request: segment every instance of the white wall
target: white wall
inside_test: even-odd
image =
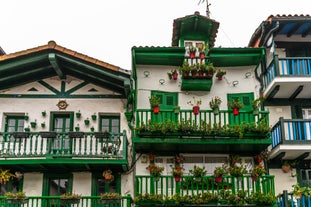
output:
[[[31,173],[24,173],[23,178],[23,190],[26,194],[26,196],[40,196],[42,195],[43,183],[43,173],[33,172]]]
[[[91,173],[87,172],[77,172],[73,173],[73,185],[72,192],[75,193],[80,194],[84,196],[91,196],[91,177],[92,177]]]
[[[275,191],[277,196],[279,193],[283,193],[283,190],[287,190],[289,192],[293,191],[292,190],[292,185],[296,184],[297,182],[297,177],[291,175],[296,175],[296,169],[292,169],[292,172],[284,173],[281,168],[277,169],[270,169],[269,171],[270,175],[274,175],[275,177]]]

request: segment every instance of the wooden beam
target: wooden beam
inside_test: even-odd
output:
[[[49,53],[48,56],[49,61],[56,73],[60,78],[61,79],[65,79],[65,75],[64,74],[59,66],[58,61],[57,61],[55,53]]]
[[[310,152],[306,152],[302,154],[294,159],[294,160],[298,161],[303,160],[309,156]]]
[[[276,85],[268,96],[267,99],[269,101],[274,97],[279,90],[280,89],[280,85]]]
[[[299,92],[300,94],[303,89],[303,87],[304,86],[300,85],[289,98],[290,101],[294,100],[299,94]]]
[[[298,23],[287,33],[287,37],[290,37],[301,27],[302,23]]]

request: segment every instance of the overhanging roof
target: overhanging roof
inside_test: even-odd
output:
[[[209,46],[213,48],[216,36],[216,35],[218,31],[219,24],[218,22],[200,14],[199,12],[195,12],[194,15],[189,15],[181,18],[175,19],[173,25],[172,46],[178,46],[179,44],[179,40],[181,37],[185,37],[185,38],[190,36],[194,37],[194,36],[202,40],[208,39],[209,41]]]
[[[279,35],[283,35],[287,37],[290,37],[294,35],[299,35],[301,38],[301,40],[306,39],[306,43],[310,41],[306,37],[311,38],[311,17],[308,15],[275,15],[277,16],[270,15],[267,20],[263,21],[255,31],[252,36],[249,42],[249,47],[256,47],[261,46],[265,43],[272,33],[276,36]]]
[[[224,67],[241,66],[254,65],[258,65],[260,62],[265,53],[265,52],[263,48],[211,48],[210,51],[209,56],[210,62],[212,62],[214,66],[219,67]]]
[[[178,66],[182,65],[183,61],[184,61],[185,49],[184,47],[133,47],[132,49],[133,63],[137,64],[148,65],[165,65]]]
[[[125,97],[130,90],[130,73],[127,73],[118,67],[85,55],[58,45],[53,41],[51,41],[46,45],[6,55],[0,56],[0,89],[7,89],[16,86],[21,85],[53,76],[59,76],[60,79],[66,79],[67,74],[94,84],[117,92],[121,94]]]

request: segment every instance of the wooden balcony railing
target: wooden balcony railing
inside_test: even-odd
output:
[[[63,207],[67,206],[78,207],[125,207],[131,207],[132,199],[130,195],[126,196],[123,196],[119,203],[113,204],[114,203],[106,204],[100,200],[100,196],[82,196],[82,197],[79,201],[79,203],[73,204],[67,204],[63,202],[60,198],[60,196],[31,196],[27,197],[27,201],[23,204],[17,204],[19,203],[12,204],[7,201],[4,196],[0,196],[0,206],[7,207],[21,207],[19,206],[28,207]]]
[[[121,133],[89,132],[86,133],[80,132],[58,133],[54,132],[18,132],[0,133],[0,157],[48,157],[52,156],[65,157],[87,157],[94,158],[99,157],[103,158],[104,157],[118,159],[126,159],[126,151],[127,141],[126,132],[124,131]]]
[[[220,135],[224,131],[237,132],[241,129],[240,125],[249,126],[249,128],[245,127],[245,130],[256,130],[257,135],[260,134],[260,130],[268,130],[264,133],[266,133],[270,131],[268,115],[269,115],[269,111],[261,111],[257,117],[257,115],[253,115],[252,111],[246,112],[242,112],[238,115],[234,116],[231,111],[227,110],[220,110],[219,114],[215,115],[212,110],[201,110],[197,116],[193,114],[192,110],[181,110],[177,115],[172,111],[160,111],[157,115],[153,114],[152,110],[148,109],[138,109],[136,112],[136,133],[140,130],[149,124],[149,131],[152,131],[154,127],[156,131],[157,130],[163,130],[178,131],[187,130],[187,127],[193,131],[201,132],[204,131],[208,133],[210,132],[217,131],[216,134]],[[233,127],[231,131],[225,128],[229,126]],[[226,137],[229,134],[225,134]],[[237,136],[236,134],[232,136]]]
[[[263,76],[263,79],[264,89],[277,77],[311,77],[311,58],[280,58],[276,55],[274,58],[271,62]]]
[[[186,195],[196,195],[208,192],[216,193],[219,194],[221,190],[226,190],[230,189],[233,194],[237,193],[241,190],[246,191],[248,195],[259,191],[264,194],[271,193],[275,194],[274,185],[274,176],[266,175],[262,176],[256,181],[252,180],[250,175],[245,175],[239,178],[231,176],[224,176],[222,182],[216,182],[214,176],[203,176],[200,181],[196,181],[193,176],[183,176],[180,182],[175,182],[173,176],[160,176],[158,180],[151,176],[135,176],[135,195],[148,193],[151,194],[159,194],[164,195],[164,197],[170,196],[175,194]]]
[[[311,198],[309,194],[308,196],[303,193],[300,199],[296,198],[293,194],[289,193],[285,190],[284,190],[282,194],[279,195],[278,202],[277,201],[278,207],[311,207]]]
[[[272,144],[272,148],[273,148],[280,144],[293,143],[306,143],[311,144],[311,120],[309,119],[285,119],[281,117],[277,123],[273,126],[271,132]]]

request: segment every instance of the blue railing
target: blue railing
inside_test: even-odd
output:
[[[295,197],[294,195],[290,194],[286,191],[283,191],[283,194],[280,194],[278,200],[277,205],[278,203],[278,207],[311,207],[311,197],[309,196],[302,195],[300,198]]]
[[[311,145],[311,120],[309,119],[284,119],[282,116],[277,123],[273,126],[271,131],[272,145],[273,148],[280,144],[294,141],[298,143],[301,142],[309,142]]]
[[[276,55],[269,65],[266,72],[265,71],[263,79],[264,87],[264,88],[268,88],[266,87],[277,77],[311,77],[311,58],[280,58]]]

